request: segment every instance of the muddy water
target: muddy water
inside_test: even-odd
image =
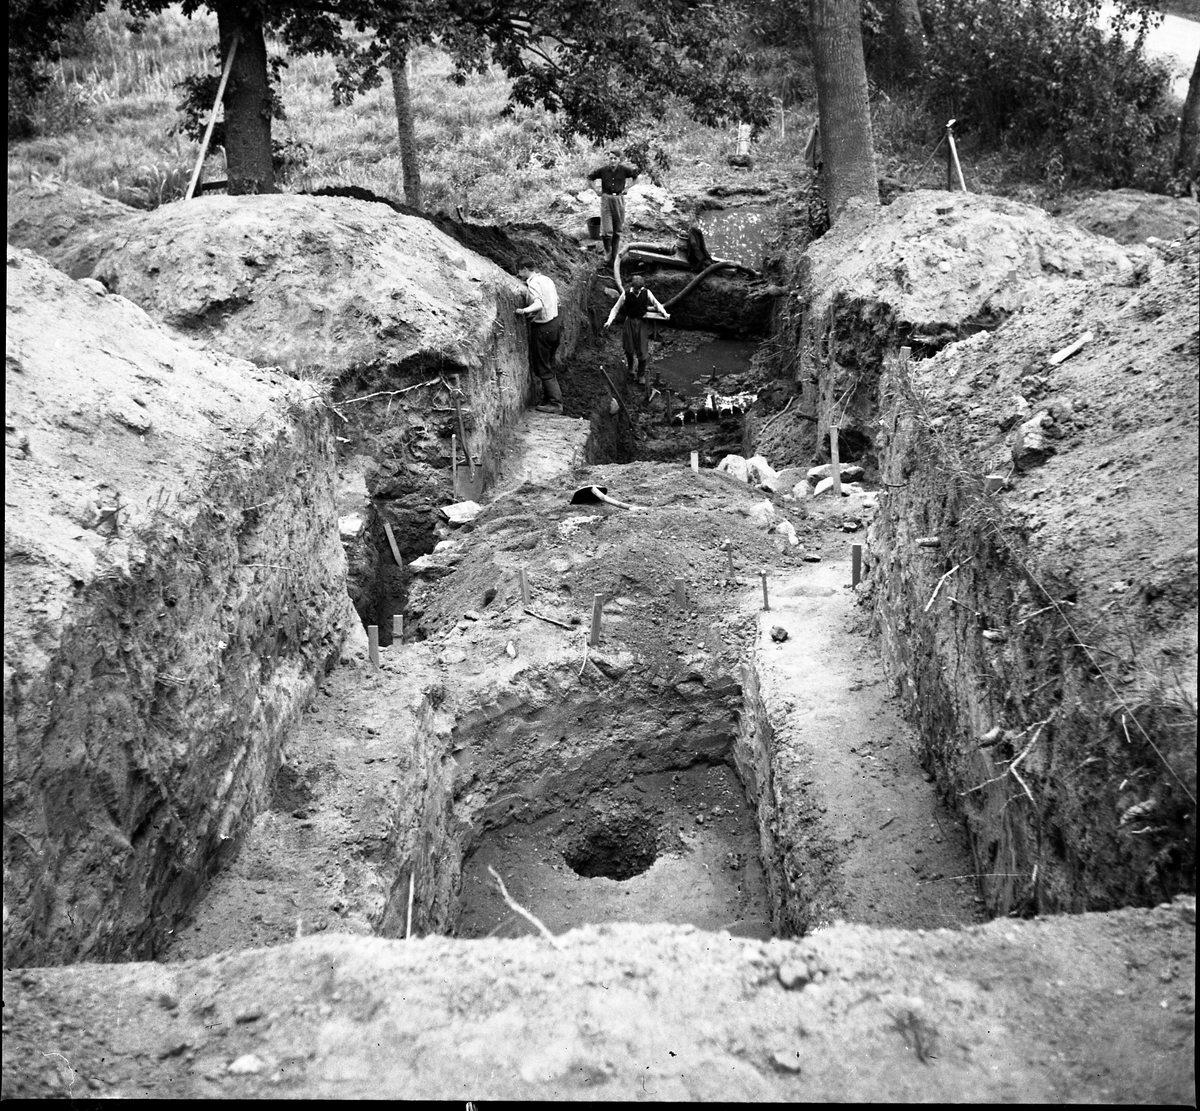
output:
[[[771,937],[769,899],[759,858],[756,825],[737,775],[728,765],[718,764],[642,776],[616,790],[600,792],[577,805],[530,824],[514,824],[488,833],[464,865],[457,937],[513,937],[535,932],[533,926],[505,905],[487,866],[497,869],[512,896],[556,934],[588,922],[689,923],[708,930],[725,929],[736,936]],[[622,880],[608,876],[642,869]]]
[[[744,373],[750,369],[751,359],[758,345],[749,341],[718,339],[701,345],[692,350],[671,353],[668,347],[662,356],[654,359],[651,371],[660,375],[665,383],[675,394],[690,397],[701,396],[710,389],[727,392],[721,381],[727,376]],[[714,374],[718,376],[717,384],[710,386],[707,382]]]
[[[712,257],[736,262],[755,270],[763,269],[767,244],[779,230],[779,217],[776,208],[763,205],[742,205],[725,209],[701,213],[697,222],[705,237],[705,242]]]

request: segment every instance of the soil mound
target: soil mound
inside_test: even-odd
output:
[[[281,736],[311,691],[315,676],[337,655],[352,614],[345,592],[345,560],[337,540],[329,415],[310,387],[220,355],[195,352],[122,297],[106,295],[97,281],[75,282],[43,260],[10,246],[7,257],[4,757],[5,761],[5,956],[8,963],[153,955],[212,868],[216,856],[261,802],[263,769],[275,764]]]
[[[1122,189],[1102,192],[1066,207],[1060,215],[1090,232],[1110,237],[1121,244],[1143,243],[1151,237],[1169,241],[1182,238],[1186,232],[1200,226],[1200,205],[1193,199],[1150,194],[1135,189]]]
[[[7,243],[39,253],[57,264],[70,252],[71,260],[64,268],[74,278],[85,277],[90,274],[95,257],[88,245],[101,242],[110,227],[138,217],[139,211],[118,201],[65,181],[38,180],[25,183],[9,182],[7,198]]]

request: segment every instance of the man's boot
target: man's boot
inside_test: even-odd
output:
[[[612,260],[612,236],[603,236],[602,239],[605,255],[606,263],[610,265]]]
[[[561,388],[556,378],[542,379],[543,393],[543,403],[535,407],[536,411],[549,414],[562,415],[563,411]]]

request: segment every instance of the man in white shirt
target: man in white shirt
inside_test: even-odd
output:
[[[554,370],[554,358],[561,339],[561,328],[556,287],[550,278],[536,271],[531,259],[523,258],[518,262],[517,273],[526,283],[532,299],[530,304],[516,311],[530,318],[530,348],[533,371],[542,383],[543,401],[535,407],[540,412],[561,415],[563,410],[561,389]]]

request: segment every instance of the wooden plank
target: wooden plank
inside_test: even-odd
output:
[[[852,586],[857,586],[861,579],[862,563],[862,544],[854,544],[852,547]]]
[[[604,595],[600,593],[594,594],[591,628],[589,639],[590,646],[597,646],[599,642]]]
[[[379,630],[377,625],[368,625],[369,651],[369,655],[370,661],[375,668],[379,668],[380,664],[379,649]]]
[[[403,568],[403,562],[390,522],[384,521],[384,527],[391,551],[398,567]]]
[[[840,498],[842,494],[840,474],[839,439],[839,425],[830,425],[829,431],[830,439],[831,469],[831,477],[833,481],[832,490],[834,496]]]

